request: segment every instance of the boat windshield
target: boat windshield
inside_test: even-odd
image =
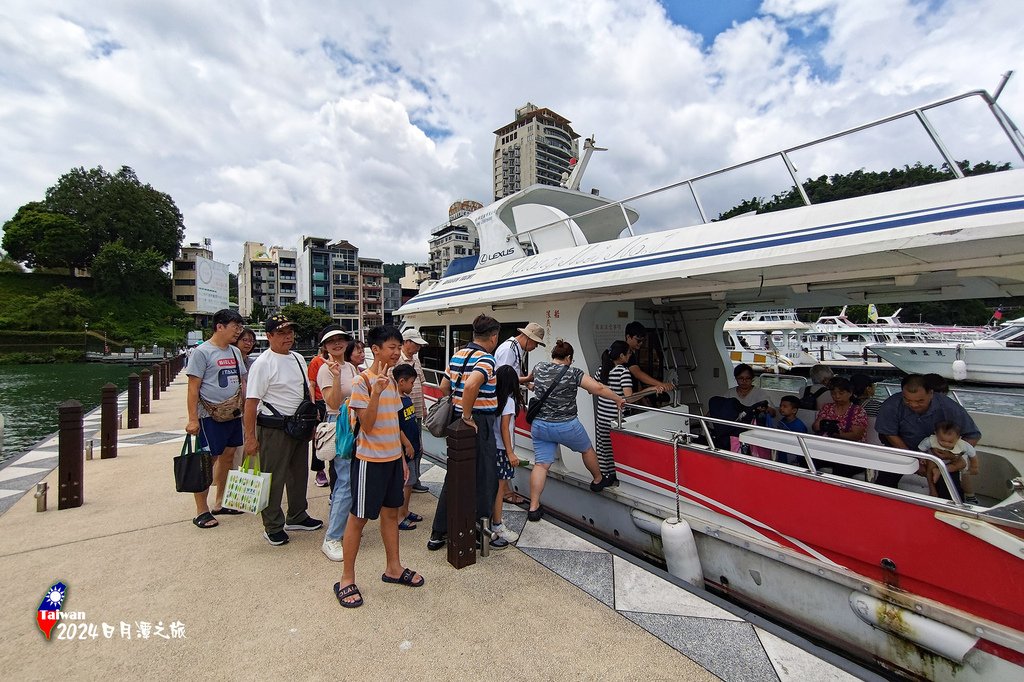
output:
[[[1013,325],[1015,326],[1004,327],[987,338],[990,340],[998,340],[1000,341],[1013,339],[1019,336],[1024,338],[1024,325]]]

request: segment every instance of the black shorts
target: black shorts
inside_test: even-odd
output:
[[[378,518],[382,507],[399,508],[404,504],[404,482],[402,457],[387,462],[367,461],[354,458],[352,462],[351,478],[352,494],[352,513],[359,518],[374,520]]]

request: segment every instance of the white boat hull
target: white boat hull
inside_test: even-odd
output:
[[[950,344],[885,344],[870,347],[872,351],[904,372],[918,374],[934,373],[950,380],[954,380],[953,363],[959,359],[966,363],[966,378],[962,380],[973,383],[1012,386],[1024,386],[1024,349],[1000,347],[984,348]]]

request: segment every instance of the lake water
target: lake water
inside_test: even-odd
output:
[[[80,364],[0,365],[0,412],[5,420],[3,449],[0,462],[29,449],[39,441],[57,430],[58,422],[57,408],[64,401],[74,399],[82,402],[84,414],[100,405],[102,387],[107,383],[114,383],[120,392],[127,389],[128,375],[145,368],[97,363]]]

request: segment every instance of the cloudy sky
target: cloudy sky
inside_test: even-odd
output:
[[[1024,68],[1019,3],[1006,0],[708,0],[421,1],[334,2],[70,0],[5,0],[0,12],[0,224],[28,201],[39,200],[60,174],[75,166],[133,167],[143,181],[172,196],[185,217],[187,241],[211,237],[216,259],[236,265],[245,240],[294,246],[303,234],[348,239],[366,255],[390,261],[425,261],[427,236],[457,198],[489,201],[494,130],[512,120],[514,108],[530,101],[565,115],[578,132],[611,149],[591,162],[584,184],[617,199],[976,87],[994,91],[1004,70]],[[999,102],[1017,120],[1024,119],[1023,71],[1008,84]]]

